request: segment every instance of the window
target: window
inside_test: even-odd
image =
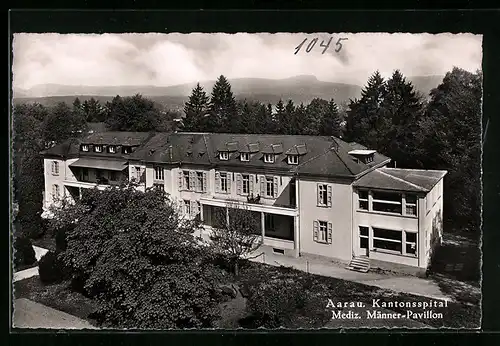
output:
[[[245,162],[249,161],[249,153],[240,153],[240,159],[241,161],[245,161]]]
[[[183,188],[187,190],[189,190],[190,186],[190,172],[188,171],[184,171],[182,172],[183,176]]]
[[[230,182],[228,179],[228,173],[224,173],[219,173],[220,188],[220,192],[226,193],[229,192],[229,189],[228,189]]]
[[[275,220],[274,215],[270,214],[264,214],[265,227],[265,231],[268,231],[273,232],[276,230],[275,225]]]
[[[224,152],[219,152],[219,156],[220,160],[228,160],[229,158],[229,153],[227,152],[222,151]]]
[[[84,152],[88,152],[89,150],[89,149],[88,145],[85,144],[81,146],[81,150]]]
[[[332,189],[331,185],[325,184],[318,184],[317,187],[317,206],[326,207],[330,207],[332,204]]]
[[[164,179],[164,171],[163,167],[156,166],[155,168],[154,166],[154,179],[157,180],[163,181]]]
[[[198,201],[194,201],[194,208],[193,212],[195,216],[195,219],[200,220],[201,220],[201,216],[202,210],[201,203]]]
[[[242,193],[245,194],[249,194],[250,192],[250,179],[248,174],[242,174]]]
[[[88,168],[82,168],[81,171],[81,180],[86,181],[90,180],[89,179],[89,173]]]
[[[298,155],[288,155],[288,164],[292,164],[297,165],[298,163]]]
[[[163,191],[165,191],[165,187],[163,183],[154,183],[153,186],[156,189]]]
[[[416,256],[417,254],[417,233],[407,232],[406,231],[405,237],[406,235],[406,239],[405,246],[406,254]]]
[[[365,226],[359,226],[360,238],[360,248],[367,249],[368,249],[369,245],[369,227]]]
[[[406,215],[411,215],[416,216],[417,214],[417,197],[414,195],[407,195],[405,196],[406,202]]]
[[[95,145],[94,147],[94,151],[98,153],[102,152],[103,147],[101,146],[103,145]]]
[[[140,181],[141,179],[141,167],[136,166],[135,169],[135,176],[137,181]]]
[[[196,172],[196,178],[197,176],[196,185],[196,191],[202,192],[205,191],[204,174],[203,172]]]
[[[359,209],[366,210],[368,210],[368,191],[358,191]]]
[[[400,214],[402,213],[402,195],[397,193],[379,192],[373,192],[373,211],[377,211]]]
[[[374,249],[386,250],[391,252],[395,252],[402,253],[402,232],[400,231],[390,230],[378,228],[373,228],[373,245]]]
[[[131,147],[127,146],[123,146],[122,149],[123,154],[130,154],[131,152]]]
[[[186,215],[190,215],[191,213],[191,202],[188,200],[184,200],[184,211]]]
[[[325,243],[330,244],[332,243],[332,224],[331,222],[323,221],[317,220],[319,221],[314,221],[313,228],[313,235],[314,241],[321,243]]]
[[[116,147],[111,145],[111,146],[108,147],[108,152],[111,153],[116,153]]]
[[[59,198],[60,196],[60,189],[59,185],[55,184],[52,186],[52,190],[53,198],[54,200]]]
[[[265,187],[265,191],[266,197],[274,197],[274,181],[273,177],[266,177],[265,180],[266,184]]]
[[[267,163],[274,163],[274,154],[264,154],[264,162]]]
[[[55,161],[52,161],[51,170],[53,175],[59,175],[59,162]]]

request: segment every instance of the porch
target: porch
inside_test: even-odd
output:
[[[227,201],[218,201],[214,199],[203,198],[200,200],[202,211],[201,215],[201,220],[207,230],[210,231],[212,227],[216,227],[223,222],[231,222],[231,209],[239,209],[243,212],[249,214],[255,229],[255,234],[261,235],[263,242],[263,247],[269,248],[273,253],[295,257],[299,257],[299,251],[298,214],[295,209],[281,207],[258,205],[253,205],[245,203],[232,204]]]

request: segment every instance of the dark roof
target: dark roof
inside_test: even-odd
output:
[[[150,135],[149,133],[145,132],[100,132],[91,134],[81,140],[81,142],[85,144],[118,145],[133,146],[137,146],[143,143]]]
[[[287,155],[303,155],[307,153],[307,150],[305,144],[299,144],[301,145],[296,145],[289,149],[284,153]]]
[[[420,192],[428,192],[446,175],[447,171],[431,170],[433,171],[425,170],[406,169],[394,168],[380,168],[374,170],[363,176],[352,185],[359,187],[388,190]]]
[[[49,156],[66,157],[78,155],[80,145],[80,141],[77,139],[70,139],[60,144],[50,148],[42,151],[40,155]]]
[[[87,124],[89,133],[104,132],[107,130],[107,126],[106,123],[102,122],[88,122]]]

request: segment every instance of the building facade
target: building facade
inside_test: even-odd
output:
[[[44,151],[45,178],[44,207],[48,207],[63,197],[75,199],[81,196],[82,189],[95,187],[103,189],[124,181],[136,181],[140,190],[155,186],[163,189],[182,206],[182,210],[187,216],[200,218],[205,226],[205,237],[227,208],[243,207],[260,221],[260,229],[256,230],[263,237],[263,246],[273,252],[287,256],[320,256],[347,263],[357,257],[366,257],[381,267],[427,268],[433,248],[440,242],[442,231],[443,180],[446,171],[413,170],[388,168],[391,159],[355,143],[347,143],[335,137],[196,133],[156,133],[105,132],[92,134],[81,140],[72,140]]]

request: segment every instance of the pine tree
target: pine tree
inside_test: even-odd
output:
[[[286,132],[286,126],[285,126],[287,122],[286,117],[287,117],[287,113],[285,109],[285,106],[282,100],[280,99],[276,105],[276,112],[274,116],[275,130],[276,133],[281,134],[285,134]]]
[[[320,129],[323,120],[327,114],[329,104],[326,100],[318,98],[314,98],[306,107],[307,110],[305,118],[302,122],[304,123],[303,133],[310,135],[317,135],[320,133]]]
[[[298,107],[295,108],[289,121],[290,125],[288,134],[293,135],[302,135],[307,134],[307,126],[308,128],[307,121],[308,123],[307,116],[307,109],[302,102]]]
[[[423,113],[423,108],[421,100],[418,97],[411,82],[407,81],[400,71],[396,70],[387,82],[381,106],[381,118],[378,123],[377,130],[378,140],[377,149],[390,157],[401,167],[414,167],[419,165],[414,160],[415,153],[419,148],[419,133],[420,131],[419,122]]]
[[[379,144],[380,131],[384,126],[383,117],[381,108],[383,99],[385,94],[385,82],[380,74],[377,70],[368,80],[366,87],[362,90],[360,99],[351,100],[347,112],[346,138],[351,141],[355,141],[372,148],[377,149]]]
[[[231,90],[231,86],[228,80],[222,74],[216,82],[213,88],[210,103],[210,111],[212,119],[212,125],[216,125],[213,132],[237,132],[239,122],[236,102],[233,94]]]
[[[194,132],[198,131],[202,132],[207,130],[205,118],[208,112],[209,102],[209,98],[199,83],[198,83],[190,95],[188,100],[185,104],[184,109],[185,116],[183,120],[182,130]]]
[[[234,132],[248,134],[253,133],[257,133],[256,124],[256,118],[255,116],[257,111],[257,107],[254,103],[250,104],[245,100],[238,103],[238,117],[239,122],[237,128]]]
[[[320,135],[340,137],[342,136],[341,118],[340,117],[337,105],[332,98],[328,103],[327,109],[322,118],[320,123],[319,132]]]

